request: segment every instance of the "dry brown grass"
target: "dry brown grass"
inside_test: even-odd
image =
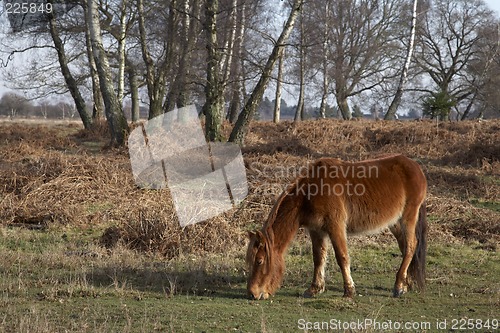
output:
[[[270,123],[254,122],[243,150],[249,184],[249,196],[239,208],[203,223],[181,228],[177,221],[168,190],[140,190],[135,186],[126,149],[106,149],[105,128],[100,127],[90,134],[81,132],[78,125],[62,125],[54,126],[0,122],[0,220],[1,224],[42,228],[59,225],[98,226],[104,230],[101,243],[108,248],[120,243],[141,251],[156,252],[172,258],[180,254],[221,252],[245,246],[246,231],[260,225],[264,220],[276,196],[291,178],[294,173],[282,171],[298,169],[312,159],[324,156],[331,156],[351,160],[358,160],[383,153],[402,153],[419,161],[425,169],[429,184],[428,210],[431,222],[431,237],[448,241],[477,241],[494,250],[500,240],[500,211],[473,205],[473,200],[500,205],[500,121],[448,123],[420,122],[375,122],[371,121],[347,122],[325,120],[321,121],[306,121],[296,125],[286,122],[276,125]]]

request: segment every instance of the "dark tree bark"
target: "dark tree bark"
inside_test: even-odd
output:
[[[220,102],[220,97],[222,93],[220,82],[220,53],[218,49],[217,32],[216,26],[218,6],[218,0],[207,0],[206,11],[206,21],[205,28],[207,35],[207,51],[208,55],[207,64],[207,82],[205,88],[206,101],[202,111],[205,115],[205,131],[206,136],[209,141],[219,141],[221,138],[222,116],[222,110]]]
[[[92,118],[87,112],[86,108],[86,104],[80,92],[76,81],[70,71],[68,64],[68,60],[65,53],[64,44],[59,35],[56,24],[55,16],[52,11],[49,15],[49,28],[52,39],[54,43],[55,48],[57,52],[62,74],[65,80],[67,88],[70,92],[75,103],[75,106],[83,123],[85,129],[91,128],[92,124]],[[53,2],[49,0],[49,4]]]
[[[166,91],[166,78],[170,64],[169,57],[170,51],[167,49],[164,56],[155,64],[147,45],[147,35],[143,0],[137,0],[137,6],[138,22],[140,42],[142,57],[146,67],[146,78],[145,76],[149,101],[149,120],[164,113],[163,106],[163,102]],[[170,5],[173,6],[176,0]],[[172,33],[169,30],[169,35]]]

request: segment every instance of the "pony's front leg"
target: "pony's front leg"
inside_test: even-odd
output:
[[[348,252],[347,243],[347,237],[345,229],[337,228],[340,230],[335,230],[331,232],[330,236],[335,252],[336,259],[341,271],[343,277],[344,283],[344,297],[349,298],[353,298],[355,294],[355,286],[351,276],[350,267],[350,260]]]
[[[324,233],[316,231],[309,231],[312,243],[313,258],[314,266],[314,273],[313,280],[311,285],[304,293],[304,297],[308,298],[313,297],[320,293],[324,292],[325,288],[325,268],[327,253],[327,235]]]

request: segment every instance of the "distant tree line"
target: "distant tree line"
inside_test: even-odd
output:
[[[0,99],[0,117],[8,117],[12,119],[19,118],[34,118],[57,119],[75,119],[75,116],[78,117],[73,104],[62,102],[51,104],[44,102],[34,104],[23,96],[10,92],[3,95]]]

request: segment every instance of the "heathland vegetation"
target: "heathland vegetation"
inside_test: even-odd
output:
[[[436,325],[446,319],[449,330],[454,320],[472,320],[486,331],[492,331],[493,320],[498,319],[500,262],[498,252],[500,237],[500,123],[494,120],[457,122],[414,121],[408,122],[313,120],[294,124],[253,122],[243,152],[250,194],[238,208],[202,223],[180,229],[168,190],[142,190],[135,186],[126,149],[110,147],[106,124],[89,132],[74,123],[41,123],[4,121],[0,123],[0,254],[3,262],[0,272],[0,332],[135,332],[140,331],[273,332],[294,331],[311,323],[338,320],[346,322],[372,320]],[[244,261],[248,231],[261,226],[278,194],[299,169],[315,158],[326,156],[355,160],[386,153],[402,153],[416,160],[423,166],[429,185],[427,201],[429,226],[429,246],[427,288],[424,293],[411,292],[400,299],[390,297],[395,271],[400,262],[399,251],[391,234],[385,231],[378,235],[349,238],[357,294],[353,301],[343,300],[341,278],[330,248],[327,272],[327,291],[314,300],[300,297],[311,281],[312,259],[308,236],[301,232],[288,253],[284,286],[268,301],[254,302],[246,299],[246,269]],[[353,331],[387,331],[382,328],[357,326]]]

